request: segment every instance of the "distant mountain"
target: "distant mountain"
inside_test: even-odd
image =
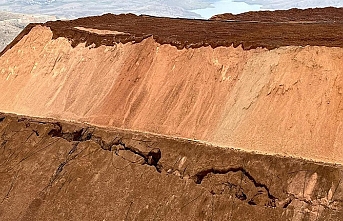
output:
[[[327,6],[343,7],[343,0],[302,0],[298,1],[284,0],[233,0],[229,1],[223,0],[143,0],[139,1],[135,0],[120,1],[116,0],[103,0],[99,1],[89,0],[6,0],[0,0],[0,10],[29,14],[35,13],[39,14],[52,15],[59,17],[69,18],[73,18],[97,15],[108,13],[118,14],[125,13],[144,14],[156,16],[169,17],[202,18],[197,10],[206,9],[212,9],[218,7],[222,9],[220,13],[228,12],[235,13],[238,7],[243,7],[242,12],[251,10],[250,6],[243,4],[237,7],[237,2],[241,2],[253,5],[261,5],[263,9],[279,9],[302,8],[329,7]],[[218,14],[218,12],[213,14]]]
[[[177,17],[200,18],[200,15],[190,11],[190,10],[210,7],[210,3],[216,1],[210,0],[157,0],[127,1],[122,1],[104,0],[100,1],[86,0],[14,0],[10,1],[6,0],[0,0],[0,10],[4,10],[22,13],[35,13],[53,15],[60,17],[72,18],[109,13],[119,14],[123,13],[146,14],[157,16],[170,17]]]

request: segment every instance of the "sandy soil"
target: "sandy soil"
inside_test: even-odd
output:
[[[53,34],[48,27],[36,26],[15,45],[0,58],[0,110],[6,112],[87,122],[103,126],[126,128],[206,141],[223,146],[231,146],[248,150],[275,154],[290,155],[328,162],[342,163],[343,155],[341,148],[343,141],[342,105],[343,71],[343,49],[338,47],[298,46],[281,47],[273,50],[262,49],[244,50],[240,47],[204,47],[180,50],[168,44],[161,45],[151,37],[139,43],[119,43],[112,46],[86,47],[84,43],[73,47],[66,37],[53,39]]]
[[[211,220],[290,221],[311,220],[315,221],[340,220],[343,215],[343,185],[341,181],[343,172],[342,166],[310,162],[305,160],[247,153],[233,149],[225,149],[183,139],[179,139],[128,130],[114,130],[81,124],[5,114],[0,113],[0,220],[30,220],[73,220]]]
[[[343,61],[342,25],[333,21],[312,22],[311,17],[305,22],[235,22],[171,19],[129,15],[106,15],[67,22],[54,22],[28,25],[0,55],[0,219],[7,220],[76,220],[172,220],[341,220],[343,208],[343,159]],[[274,16],[276,21],[281,15],[277,12]],[[27,116],[10,115],[14,113]]]

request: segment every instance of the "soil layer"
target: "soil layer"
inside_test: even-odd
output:
[[[140,42],[144,39],[151,36],[160,44],[171,44],[179,49],[186,48],[196,48],[209,45],[214,48],[220,46],[235,46],[241,45],[245,49],[250,49],[260,47],[271,49],[283,46],[304,46],[308,45],[317,46],[343,47],[343,42],[341,36],[343,36],[342,14],[343,9],[327,8],[308,11],[299,11],[295,10],[270,12],[246,13],[238,15],[231,15],[229,14],[217,16],[217,19],[226,19],[223,21],[169,18],[146,16],[144,15],[138,16],[131,14],[125,14],[119,15],[107,14],[100,16],[81,18],[70,21],[60,21],[48,22],[43,25],[50,28],[54,33],[53,38],[64,37],[70,40],[74,47],[80,43],[85,42],[87,46],[93,44],[97,47],[101,45],[113,46],[118,43],[136,42]],[[122,32],[127,33],[116,35],[112,34],[100,35],[81,30],[75,27],[79,27]],[[2,54],[18,42],[22,36],[26,35],[34,25],[29,25],[9,46],[5,48]],[[299,21],[292,23],[279,21]],[[229,19],[234,21],[227,21]]]
[[[302,23],[311,22],[343,22],[343,8],[326,7],[326,8],[297,9],[295,8],[288,10],[263,11],[253,11],[239,14],[235,15],[230,13],[227,13],[216,15],[210,18],[210,20],[224,20],[247,21],[272,22],[298,22]]]
[[[52,218],[58,220],[215,220],[341,220],[343,213],[343,185],[342,181],[343,168],[337,165],[317,163],[300,159],[263,155],[216,147],[188,140],[118,129],[110,130],[89,125],[4,114],[0,114],[0,220],[48,220]]]

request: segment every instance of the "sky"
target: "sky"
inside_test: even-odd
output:
[[[72,18],[103,14],[106,13],[112,13],[116,14],[125,13],[145,14],[159,16],[197,18],[208,18],[216,14],[228,12],[236,14],[248,11],[284,9],[295,8],[324,7],[328,6],[343,7],[343,0],[300,0],[296,1],[292,0],[0,0],[0,11],[5,11],[29,14],[40,14],[53,15],[59,18]]]

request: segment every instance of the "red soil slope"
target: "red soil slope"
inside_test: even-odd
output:
[[[272,22],[238,22],[174,19],[127,15],[111,15],[29,25],[0,55],[0,112],[22,114],[26,117],[0,113],[0,220],[258,220],[342,220],[343,202],[343,101],[343,61],[342,23],[322,20],[318,22],[309,17],[307,22],[279,23],[285,16],[277,11]],[[291,10],[290,14],[300,19],[307,17],[301,11]],[[323,9],[315,18],[326,13],[341,9]]]
[[[4,52],[0,59],[0,111],[86,122],[102,126],[126,128],[200,140],[220,145],[267,153],[297,156],[328,162],[343,163],[343,122],[342,118],[343,56],[342,42],[343,26],[339,23],[296,23],[292,24],[210,21],[160,18],[143,16],[125,15],[108,15],[86,18],[65,22],[60,21],[30,26]],[[243,47],[231,47],[242,43]]]
[[[0,220],[28,220],[63,220],[196,220],[243,220],[256,221],[265,220],[270,221],[279,220],[286,221],[311,220],[315,221],[340,220],[343,215],[343,185],[341,181],[343,173],[343,166],[315,163],[297,159],[255,154],[212,146],[186,140],[124,130],[111,130],[82,124],[0,114]]]

